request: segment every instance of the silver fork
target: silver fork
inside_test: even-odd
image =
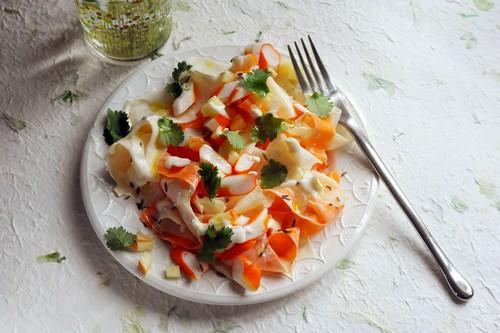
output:
[[[346,97],[332,82],[310,36],[308,38],[315,62],[313,60],[303,39],[301,37],[302,53],[296,41],[294,45],[301,65],[300,67],[291,47],[287,45],[288,51],[303,92],[307,95],[317,92],[322,92],[325,96],[329,96],[342,111],[339,123],[349,131],[376,172],[385,184],[416,230],[437,262],[454,296],[463,301],[470,299],[474,293],[473,288],[452,264],[438,245],[403,193],[362,130],[358,123],[352,115],[354,108]]]

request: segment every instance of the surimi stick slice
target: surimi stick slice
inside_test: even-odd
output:
[[[275,69],[279,66],[281,58],[280,54],[271,44],[265,43],[262,47],[260,52],[259,61],[259,68],[264,69],[266,69],[270,67]]]

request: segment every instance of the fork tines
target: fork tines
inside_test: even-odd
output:
[[[301,65],[300,67],[290,45],[286,45],[293,65],[302,90],[306,94],[310,94],[319,91],[326,95],[330,95],[336,92],[336,88],[332,83],[325,67],[322,61],[310,36],[308,34],[308,38],[315,62],[314,62],[304,41],[301,37],[300,41],[302,46],[303,51],[302,53],[297,42],[294,42],[295,48]],[[303,55],[303,54],[305,54],[305,59]]]

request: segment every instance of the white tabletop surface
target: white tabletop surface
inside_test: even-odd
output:
[[[491,0],[407,1],[190,1],[176,2],[174,33],[160,53],[218,44],[252,42],[262,30],[262,38],[281,47],[305,34],[313,35],[333,77],[353,96],[367,122],[372,141],[444,251],[475,287],[476,295],[468,304],[456,304],[448,294],[438,270],[415,232],[384,188],[380,190],[373,215],[363,238],[348,260],[311,287],[283,299],[254,306],[229,307],[194,304],[161,293],[139,281],[115,262],[98,240],[84,212],[79,185],[79,165],[82,148],[98,108],[123,79],[138,67],[108,65],[90,54],[84,43],[72,1],[3,0],[0,4],[0,318],[1,332],[382,332],[500,332],[500,2]],[[84,93],[85,97],[72,103],[52,100],[67,89]],[[67,259],[59,263],[38,263],[36,257],[58,250]]]

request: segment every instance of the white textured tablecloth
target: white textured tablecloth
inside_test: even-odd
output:
[[[372,141],[446,253],[475,287],[476,295],[468,304],[456,304],[448,294],[437,269],[414,230],[384,188],[380,191],[371,221],[361,242],[344,263],[310,288],[280,300],[253,306],[231,307],[198,305],[165,295],[142,283],[118,265],[99,242],[85,214],[79,188],[79,162],[85,138],[101,103],[134,68],[107,64],[92,56],[85,46],[72,1],[1,0],[0,19],[0,332],[328,332],[500,332],[500,2],[491,0],[449,1],[412,0],[406,1],[193,1],[176,3],[174,34],[161,52],[219,44],[252,42],[258,34],[281,47],[305,34],[312,34],[333,76],[353,97],[367,121]],[[59,263],[37,263],[37,257],[57,250],[67,259]],[[53,99],[69,89],[86,95],[73,103]]]

